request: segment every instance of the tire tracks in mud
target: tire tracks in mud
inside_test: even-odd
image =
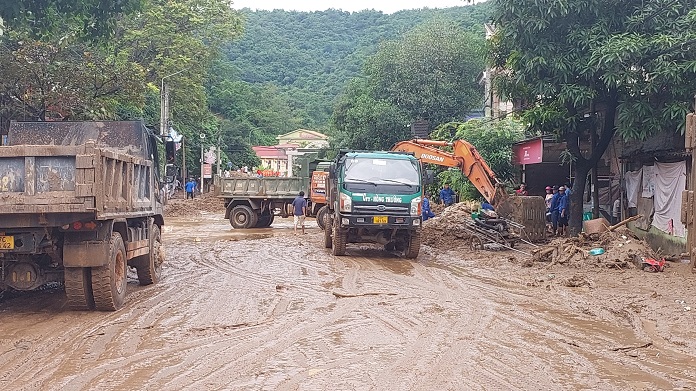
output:
[[[658,341],[646,348],[622,350],[612,348],[641,346],[649,336],[634,315],[617,313],[599,320],[573,312],[544,296],[544,289],[531,289],[503,279],[476,263],[476,258],[490,253],[455,256],[429,249],[415,262],[366,246],[349,248],[347,257],[333,257],[323,249],[318,232],[303,236],[301,245],[291,234],[250,241],[167,242],[167,260],[161,284],[142,288],[130,284],[126,307],[118,313],[61,312],[50,308],[61,300],[13,299],[0,306],[1,316],[10,320],[0,324],[0,388],[22,390],[74,390],[127,389],[189,390],[404,389],[433,390],[456,389],[605,389],[694,387],[694,373],[673,368],[694,363],[694,355],[672,349]],[[339,291],[356,297],[335,297],[332,292]]]

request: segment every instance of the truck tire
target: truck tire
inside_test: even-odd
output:
[[[417,258],[419,254],[420,249],[421,245],[421,230],[419,229],[412,232],[409,237],[409,241],[405,253],[406,258],[413,259]]]
[[[267,214],[263,214],[259,216],[258,217],[257,223],[255,227],[260,228],[265,228],[270,227],[274,220],[275,216],[271,213]]]
[[[333,228],[332,249],[332,254],[335,256],[341,256],[345,255],[347,238],[347,233],[349,232],[340,229],[340,224],[336,224],[331,228]]]
[[[125,301],[127,286],[127,278],[126,253],[124,243],[120,233],[113,232],[109,243],[108,264],[104,266],[92,268],[92,288],[94,296],[95,308],[101,311],[114,311],[120,309],[123,305]]]
[[[333,227],[332,222],[328,213],[325,213],[324,216],[324,244],[325,248],[332,248],[332,235]]]
[[[254,228],[258,221],[258,216],[249,206],[243,205],[236,205],[232,210],[230,217],[230,222],[232,226],[236,229],[245,229]]]
[[[164,255],[161,238],[161,232],[159,226],[153,223],[149,243],[150,249],[150,253],[140,258],[136,264],[136,267],[138,278],[140,285],[146,285],[155,284],[159,282],[161,278],[162,269],[162,265],[164,261]]]
[[[320,208],[317,213],[316,218],[317,223],[320,229],[324,230],[325,228],[325,215],[326,217],[328,211],[328,207],[325,205]]]
[[[74,310],[93,310],[95,306],[94,299],[92,292],[91,277],[90,268],[77,267],[79,268],[65,268],[64,272],[65,290],[67,298],[67,303],[70,308]]]

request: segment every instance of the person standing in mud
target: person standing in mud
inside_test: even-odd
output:
[[[292,204],[293,208],[294,228],[295,235],[297,234],[298,226],[302,227],[301,228],[302,234],[305,234],[305,227],[304,225],[306,213],[307,203],[306,199],[304,197],[304,192],[300,191],[298,196],[293,200]]]
[[[196,182],[192,179],[194,178],[190,178],[188,182],[187,182],[185,186],[186,194],[186,199],[194,199],[194,194],[196,187]]]
[[[565,236],[567,233],[569,205],[569,198],[567,194],[564,194],[566,190],[564,186],[559,186],[559,195],[557,207],[559,217],[558,220],[558,234],[561,236]]]
[[[449,184],[445,183],[443,188],[440,192],[440,199],[442,203],[446,206],[451,206],[454,202],[455,193],[449,186]]]
[[[422,220],[425,221],[431,218],[435,217],[435,215],[431,210],[430,206],[429,195],[428,194],[424,194],[422,202]]]

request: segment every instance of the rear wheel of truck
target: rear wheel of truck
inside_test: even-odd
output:
[[[265,228],[270,227],[274,220],[274,215],[269,215],[271,216],[260,216],[257,223],[255,227],[260,228]]]
[[[316,218],[317,223],[320,228],[320,229],[324,230],[326,225],[325,222],[325,217],[327,216],[328,208],[327,206],[324,206],[319,209],[317,213]]]
[[[126,271],[127,273],[126,258],[126,253],[124,243],[120,233],[114,232],[111,237],[109,245],[108,264],[104,266],[92,268],[92,288],[94,296],[95,308],[102,311],[115,311],[122,307],[125,301],[127,284]]]
[[[332,254],[335,256],[341,256],[345,255],[346,248],[347,236],[348,232],[344,230],[341,230],[340,225],[337,221],[333,227],[332,250]]]
[[[67,303],[70,308],[74,310],[93,310],[95,305],[92,292],[91,277],[90,269],[88,268],[76,267],[78,268],[65,268],[64,272],[65,290],[67,298]]]
[[[249,206],[243,205],[238,205],[233,208],[230,217],[230,222],[233,227],[237,229],[243,229],[254,228],[258,221],[258,216]]]
[[[324,231],[324,242],[325,248],[332,248],[332,236],[333,226],[330,217],[327,212],[326,214],[325,212],[324,219],[324,226],[325,224]]]
[[[406,258],[415,259],[418,255],[420,250],[421,244],[421,230],[416,230],[410,233],[409,239],[408,246],[405,252]]]
[[[162,265],[164,261],[164,255],[161,238],[161,232],[159,226],[153,223],[150,239],[149,241],[150,251],[147,255],[140,257],[136,263],[136,268],[140,285],[148,285],[158,283],[161,278],[162,269]]]
[[[257,228],[265,228],[270,227],[274,220],[274,216],[272,212],[273,211],[266,210],[259,215],[257,215],[257,222],[255,226]]]

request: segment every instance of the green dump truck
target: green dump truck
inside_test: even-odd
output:
[[[324,241],[325,248],[331,248],[334,255],[344,255],[348,243],[374,243],[383,244],[386,250],[403,251],[406,258],[417,258],[421,243],[421,204],[423,188],[423,179],[420,162],[411,154],[399,152],[357,152],[341,151],[329,169],[329,176],[327,181],[328,211],[325,218]]]
[[[225,210],[225,217],[235,229],[265,228],[271,226],[277,213],[283,217],[288,217],[289,206],[302,190],[308,202],[307,215],[311,217],[323,215],[325,202],[322,192],[323,188],[318,188],[312,180],[316,172],[324,170],[324,166],[329,164],[317,158],[317,153],[309,153],[297,157],[297,175],[290,177],[259,177],[242,174],[229,177],[215,176],[215,195],[224,200]]]

